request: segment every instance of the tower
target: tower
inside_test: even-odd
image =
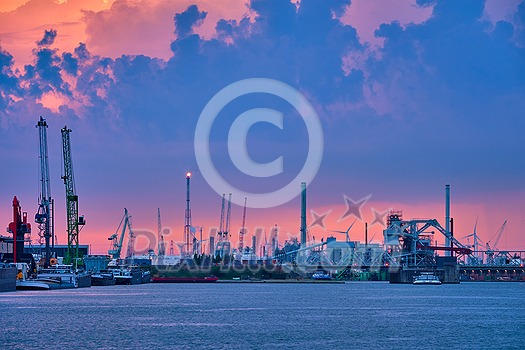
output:
[[[302,182],[301,185],[301,247],[305,247],[307,243],[306,240],[306,182]]]
[[[183,242],[184,246],[184,251],[182,255],[186,256],[190,256],[190,247],[191,225],[191,219],[190,196],[190,180],[191,174],[189,171],[186,175],[187,185],[187,195],[185,215],[185,222]]]

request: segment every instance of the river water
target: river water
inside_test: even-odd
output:
[[[20,291],[0,294],[0,315],[2,322],[0,349],[275,349],[279,348],[294,349],[525,349],[525,283],[489,282],[434,286],[397,285],[380,282],[352,282],[344,284],[218,283],[210,284],[153,284],[126,286],[113,286],[51,291]]]

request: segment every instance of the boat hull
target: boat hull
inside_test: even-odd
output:
[[[115,285],[116,281],[113,275],[92,275],[91,278],[91,286],[106,286]]]
[[[34,281],[28,280],[22,281],[18,280],[20,281],[16,281],[16,290],[48,290],[50,289],[50,285],[44,282],[38,281]]]

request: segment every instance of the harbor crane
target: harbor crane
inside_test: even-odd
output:
[[[495,258],[494,256],[497,249],[497,246],[507,222],[507,220],[505,220],[501,227],[499,229],[496,233],[491,239],[491,240],[487,241],[486,246],[487,263],[490,264],[494,264],[495,262]],[[496,239],[491,249],[490,245],[490,241],[496,236]]]
[[[111,255],[115,259],[120,259],[121,251],[124,238],[126,231],[127,226],[130,237],[132,236],[131,221],[131,217],[128,212],[124,207],[125,213],[119,225],[115,234],[108,238],[108,240],[112,241],[110,250],[108,250],[108,254]],[[119,232],[122,226],[121,234],[119,238]]]
[[[507,222],[507,220],[506,219],[495,235],[497,234],[496,240],[495,241],[491,250],[490,244],[490,240],[486,243],[486,247],[488,252],[492,251],[492,252],[496,250],[497,248],[498,243],[500,239],[504,229]]]
[[[54,237],[52,221],[53,220],[51,207],[53,202],[51,196],[48,162],[48,156],[47,137],[46,130],[48,126],[46,120],[41,116],[36,126],[39,130],[39,135],[40,149],[39,153],[40,163],[40,177],[41,185],[39,199],[39,205],[37,213],[35,215],[35,221],[38,225],[39,230],[40,244],[42,244],[42,238],[45,242],[45,248],[44,267],[47,268],[50,263],[51,254],[50,243],[50,238]]]
[[[71,130],[66,126],[61,130],[62,136],[64,172],[62,178],[64,181],[66,193],[67,224],[68,240],[68,248],[66,252],[65,262],[68,264],[79,259],[79,226],[85,225],[84,216],[78,216],[78,195],[76,195],[75,183],[74,181],[72,160],[71,156],[70,135]]]
[[[230,226],[231,204],[231,198],[232,194],[230,192],[229,196],[227,213],[226,214],[226,221],[224,217],[225,211],[225,194],[223,194],[221,209],[221,216],[219,228],[219,232],[217,234],[217,242],[215,254],[221,257],[223,257],[230,254],[230,249],[229,234]]]

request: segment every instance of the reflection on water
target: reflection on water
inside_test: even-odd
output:
[[[274,348],[301,349],[409,349],[521,349],[525,348],[525,283],[463,283],[459,285],[420,286],[362,282],[332,285],[300,284],[157,284],[97,287],[73,290],[11,292],[0,294],[0,316],[3,322],[0,340],[0,349],[124,349],[263,349]]]

